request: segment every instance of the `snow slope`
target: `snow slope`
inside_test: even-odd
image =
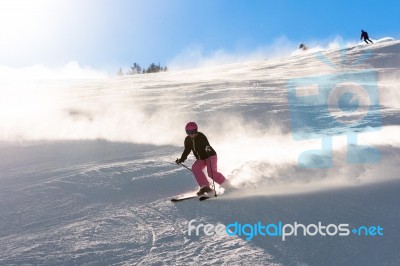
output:
[[[255,61],[188,70],[93,81],[27,80],[1,80],[0,129],[0,264],[159,265],[217,264],[254,265],[400,265],[398,248],[400,233],[397,227],[400,220],[398,163],[400,158],[399,117],[400,41],[387,40],[368,46],[360,45],[340,50],[312,51],[272,60]],[[368,70],[376,73],[382,126],[367,132],[359,132],[359,143],[377,148],[381,154],[381,160],[373,164],[347,164],[347,140],[345,136],[334,136],[333,141],[333,167],[326,169],[306,169],[298,166],[298,157],[303,151],[320,147],[319,139],[293,140],[286,84],[289,80],[321,75],[334,75],[339,72]],[[185,122],[194,120],[219,154],[219,168],[242,191],[204,202],[193,200],[173,204],[168,200],[173,196],[196,189],[194,179],[189,171],[172,163],[182,152]],[[256,236],[248,242],[245,236],[212,235],[188,236],[188,223],[195,218],[195,224],[268,223],[339,224],[344,222],[352,226],[380,226],[384,228],[384,236],[300,236],[286,238]],[[328,128],[335,133],[341,128]],[[191,157],[186,164],[193,162]]]

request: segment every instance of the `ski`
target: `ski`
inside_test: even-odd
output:
[[[216,198],[213,196],[200,196],[202,197],[194,196],[186,196],[188,197],[183,197],[171,198],[171,202],[178,202],[190,199],[197,198],[201,201],[202,201],[212,198]]]
[[[211,195],[209,195],[205,194],[201,196],[197,196],[195,193],[194,195],[191,193],[188,193],[184,194],[176,196],[175,197],[170,199],[171,202],[178,202],[190,199],[197,198],[201,201],[202,201],[206,200],[210,198],[214,198],[215,197],[214,193]],[[217,194],[217,196],[223,195],[221,194]]]
[[[181,197],[171,198],[171,202],[178,202],[190,199],[197,198],[198,196],[196,195],[191,196]]]
[[[201,196],[200,195],[199,200],[202,201],[212,198],[215,198],[215,196]]]

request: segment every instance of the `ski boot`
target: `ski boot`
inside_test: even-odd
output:
[[[213,190],[210,186],[204,186],[197,192],[197,196],[201,197],[202,196],[206,194],[210,194]]]

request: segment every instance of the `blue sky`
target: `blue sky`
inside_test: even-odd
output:
[[[51,67],[65,64],[72,59],[82,65],[110,71],[123,67],[127,67],[136,61],[144,67],[153,62],[166,65],[183,52],[194,47],[201,50],[204,57],[216,51],[221,50],[228,54],[245,54],[257,49],[263,49],[280,37],[293,44],[315,42],[328,42],[339,36],[348,41],[358,41],[361,29],[367,30],[372,38],[392,37],[400,39],[400,5],[398,1],[359,1],[267,0],[87,0],[0,0],[0,65],[18,68],[39,64]]]

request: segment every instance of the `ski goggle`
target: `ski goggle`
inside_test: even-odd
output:
[[[196,134],[197,133],[197,129],[192,129],[194,130],[186,130],[187,135]]]

